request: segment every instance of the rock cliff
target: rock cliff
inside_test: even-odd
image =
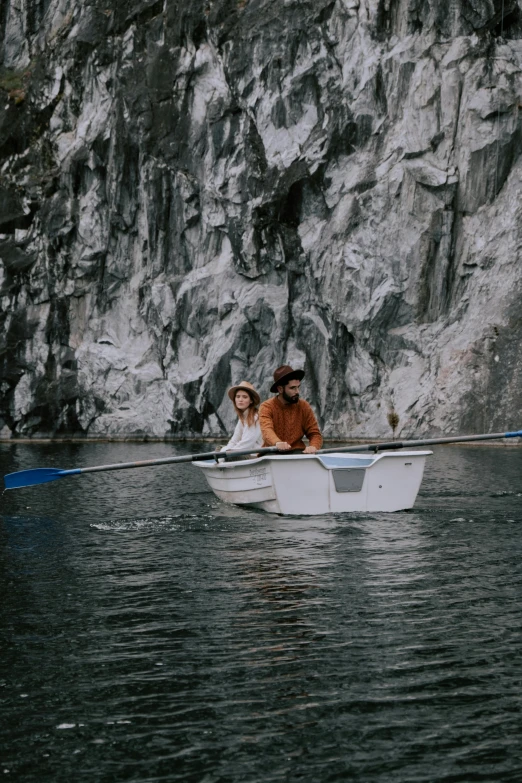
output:
[[[521,279],[522,4],[514,0],[63,0],[3,0],[0,16],[0,437],[50,434],[186,436],[225,434],[234,424],[227,386],[246,377],[266,396],[274,368],[285,362],[306,368],[305,393],[330,437],[390,435],[387,415],[392,406],[398,414],[400,435],[484,431],[522,426]]]

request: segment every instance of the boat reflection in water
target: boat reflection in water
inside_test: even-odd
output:
[[[269,456],[232,462],[207,460],[193,463],[203,471],[208,483],[218,498],[230,503],[258,508],[271,513],[282,514],[312,515],[343,512],[391,512],[413,508],[422,480],[426,458],[432,451],[381,452],[375,455],[335,453],[312,455],[287,455]]]

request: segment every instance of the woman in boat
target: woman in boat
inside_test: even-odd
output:
[[[253,449],[254,451],[261,447],[262,437],[259,423],[258,410],[260,402],[260,397],[252,384],[246,381],[242,382],[230,388],[228,395],[238,416],[238,422],[230,441],[220,450],[225,451],[233,451]]]

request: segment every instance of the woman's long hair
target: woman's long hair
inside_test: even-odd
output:
[[[253,426],[255,423],[255,418],[257,414],[257,406],[255,405],[253,397],[247,389],[241,389],[241,391],[246,391],[250,398],[251,402],[249,406],[246,410],[242,412],[236,405],[235,400],[235,394],[233,402],[234,408],[240,420],[246,422],[248,426]]]

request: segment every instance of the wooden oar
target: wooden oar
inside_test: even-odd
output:
[[[227,452],[219,451],[140,461],[124,463],[119,463],[81,468],[77,468],[65,470],[57,468],[40,468],[24,470],[9,474],[4,476],[5,489],[12,489],[47,483],[64,477],[97,472],[145,467],[168,464],[192,462],[201,460],[222,458],[226,459],[232,457],[254,454],[267,454],[279,451],[274,447],[242,451],[233,451]]]
[[[522,437],[522,431],[517,431],[501,433],[460,436],[402,441],[395,441],[384,443],[361,444],[352,446],[324,449],[316,453],[328,453],[351,452],[371,451],[375,452],[422,446],[429,446],[433,445],[476,441],[517,437]]]

